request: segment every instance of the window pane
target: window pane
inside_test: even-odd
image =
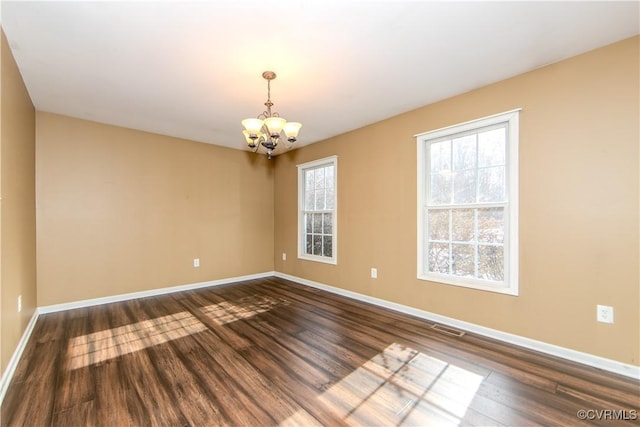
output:
[[[451,173],[438,173],[431,175],[430,186],[430,202],[433,204],[447,204],[451,203],[452,184]]]
[[[312,248],[312,236],[311,234],[307,234],[305,240],[305,253],[307,254],[311,254],[313,253]]]
[[[313,235],[313,255],[322,255],[322,236],[317,235]]]
[[[304,215],[305,227],[305,232],[307,233],[311,233],[312,231],[312,215],[310,214],[306,214]]]
[[[474,248],[472,245],[452,244],[452,274],[459,276],[471,277],[475,277],[474,254]]]
[[[324,173],[325,169],[323,168],[318,168],[314,170],[315,176],[315,188],[317,189],[321,189],[325,187],[324,180]]]
[[[323,189],[317,189],[315,195],[315,210],[324,210],[325,208],[325,200],[324,195],[325,193]]]
[[[323,236],[323,255],[327,257],[332,257],[332,236]]]
[[[428,214],[429,220],[429,240],[449,240],[449,216],[450,210],[429,210]]]
[[[329,186],[326,190],[326,209],[331,210],[335,208],[335,199],[334,188]]]
[[[305,172],[305,193],[308,193],[308,190],[312,190],[314,187],[314,171],[312,170],[308,170],[306,171]]]
[[[330,188],[334,186],[334,167],[332,166],[328,166],[326,167],[325,168],[325,188]]]
[[[428,256],[429,271],[433,272],[449,274],[449,245],[445,243],[429,243]]]
[[[479,257],[478,264],[478,272],[479,278],[497,281],[504,281],[504,248],[501,246],[496,246],[480,245],[478,248]]]
[[[430,144],[430,169],[431,173],[447,172],[451,172],[451,142],[452,141],[448,140]]]
[[[478,241],[482,243],[504,243],[504,208],[494,208],[478,209]]]
[[[460,171],[455,174],[454,183],[455,192],[454,197],[454,203],[474,203],[476,198],[476,193],[475,170],[469,170],[467,171]]]
[[[484,168],[478,170],[479,178],[479,202],[502,202],[506,200],[505,191],[505,166],[495,166],[497,167]]]
[[[314,210],[314,205],[315,197],[314,192],[315,191],[311,190],[305,193],[305,198],[304,202],[305,202],[304,210]]]
[[[332,234],[332,213],[324,213],[323,216],[323,233],[326,234]]]
[[[483,167],[501,165],[505,165],[506,154],[505,152],[506,128],[501,128],[479,133],[478,136],[478,166]]]
[[[318,213],[314,214],[313,215],[313,233],[316,234],[320,234],[322,231],[322,214]]]
[[[474,241],[474,209],[456,209],[452,211],[452,241]]]
[[[453,171],[459,171],[476,168],[476,135],[473,134],[454,139],[453,140]]]

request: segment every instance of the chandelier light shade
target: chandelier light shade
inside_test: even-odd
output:
[[[271,159],[273,152],[284,135],[284,141],[288,148],[296,141],[302,124],[298,122],[288,122],[277,113],[271,111],[271,107],[274,105],[270,98],[270,82],[276,78],[276,74],[272,71],[266,71],[262,73],[262,77],[267,80],[267,101],[263,104],[268,108],[255,118],[248,118],[240,121],[244,128],[243,134],[249,147],[256,153],[261,146],[265,148],[269,159]]]

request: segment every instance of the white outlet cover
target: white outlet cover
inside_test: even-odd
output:
[[[607,323],[614,323],[614,310],[612,306],[597,305],[597,320],[598,322]]]
[[[377,268],[371,268],[371,278],[377,278]]]

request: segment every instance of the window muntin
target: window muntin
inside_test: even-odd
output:
[[[337,156],[298,165],[299,177],[298,185],[299,191],[299,218],[298,241],[298,257],[304,259],[335,264],[337,259],[336,252],[336,226],[337,222],[336,213],[337,200],[336,196],[337,182]]]
[[[418,278],[428,280],[517,295],[517,151],[518,111],[513,111],[440,130],[418,135],[419,165],[419,231]]]

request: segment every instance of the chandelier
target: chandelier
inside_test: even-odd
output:
[[[282,138],[282,133],[284,133],[284,139],[285,143],[289,148],[296,140],[302,124],[297,122],[288,122],[277,113],[271,111],[271,107],[274,105],[270,98],[270,82],[276,78],[276,74],[272,71],[266,71],[262,73],[262,77],[267,80],[267,87],[268,91],[267,101],[263,104],[268,108],[255,118],[249,118],[245,119],[241,122],[244,127],[243,134],[250,149],[256,153],[261,146],[266,148],[268,158],[271,159],[274,150]]]

